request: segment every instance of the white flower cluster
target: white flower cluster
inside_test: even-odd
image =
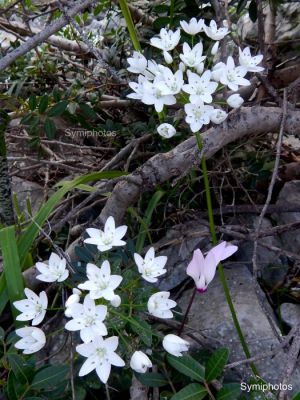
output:
[[[32,326],[27,326],[16,330],[16,334],[22,338],[15,344],[16,348],[23,350],[23,354],[31,354],[38,351],[43,348],[46,342],[46,337],[43,331],[35,326],[40,324],[43,320],[45,316],[48,303],[48,299],[46,293],[43,291],[38,295],[28,288],[24,290],[27,299],[16,301],[12,304],[22,313],[15,318],[19,321],[32,321]],[[37,262],[36,267],[40,273],[36,278],[45,282],[61,282],[68,278],[69,272],[66,268],[66,260],[60,258],[57,254],[53,253],[50,256],[48,264]]]
[[[121,297],[114,293],[123,280],[121,275],[112,275],[109,260],[104,260],[100,268],[94,264],[88,263],[86,269],[87,280],[74,288],[72,293],[65,303],[65,316],[71,319],[65,324],[65,329],[72,331],[79,331],[80,337],[83,343],[76,346],[76,351],[86,359],[79,371],[79,376],[83,376],[95,370],[100,380],[105,384],[108,380],[112,366],[123,367],[126,362],[115,352],[118,346],[119,338],[115,336],[104,338],[109,334],[105,322],[108,313],[108,305],[96,303],[99,298],[109,302],[112,307],[119,307],[121,303]],[[30,354],[40,350],[46,344],[46,338],[44,333],[41,329],[34,326],[40,324],[44,319],[49,299],[44,291],[37,295],[31,290],[26,287],[25,292],[27,299],[14,302],[14,306],[22,313],[16,317],[20,321],[27,321],[32,320],[32,325],[15,330],[21,338],[15,345],[17,349],[22,349],[24,354]],[[123,238],[127,230],[127,226],[115,227],[114,217],[108,217],[103,230],[91,228],[86,230],[90,238],[84,239],[85,243],[96,245],[99,251],[103,252],[118,246],[122,246],[126,244]],[[155,283],[161,275],[166,272],[165,266],[168,258],[164,256],[155,257],[155,252],[152,246],[146,253],[144,258],[135,252],[134,259],[141,277],[148,282]],[[62,282],[70,275],[66,267],[66,260],[52,253],[47,263],[36,262],[36,268],[40,273],[36,278],[45,282]],[[154,317],[167,319],[173,317],[172,308],[176,307],[176,302],[170,299],[170,292],[158,292],[150,296],[147,304],[148,312]],[[166,351],[176,356],[182,356],[181,352],[188,350],[189,343],[177,336],[171,334],[165,336],[162,343]],[[146,372],[148,368],[152,367],[152,363],[148,356],[141,351],[134,351],[130,361],[131,368],[140,373]],[[81,304],[80,299],[83,291],[88,291]]]
[[[216,23],[213,19],[207,27],[203,19],[197,20],[193,17],[190,22],[180,21],[181,27],[187,34],[192,36],[191,47],[186,41],[181,45],[182,54],[177,52],[181,37],[180,29],[173,31],[162,28],[158,37],[153,37],[149,43],[162,51],[165,62],[173,65],[169,67],[158,63],[154,60],[147,60],[144,55],[138,52],[133,52],[133,56],[128,59],[129,66],[128,71],[138,75],[137,82],[130,82],[129,86],[134,91],[126,97],[138,100],[147,105],[153,105],[157,113],[162,113],[165,107],[179,103],[184,105],[185,119],[193,133],[198,132],[203,126],[210,123],[221,124],[227,117],[227,113],[222,109],[211,106],[217,100],[213,98],[222,87],[226,87],[232,91],[236,92],[240,86],[246,86],[250,84],[246,76],[248,72],[258,72],[264,69],[257,65],[262,61],[263,55],[252,56],[248,47],[243,50],[239,49],[239,66],[235,65],[234,59],[229,55],[226,63],[220,62],[208,69],[212,62],[209,56],[215,56],[218,51],[220,41],[229,33],[228,28],[224,27],[218,28]],[[203,45],[201,39],[195,44],[196,37],[202,31],[209,38],[215,42],[212,46],[209,54],[203,55]],[[158,133],[165,138],[169,138],[175,135],[176,129],[171,124],[164,122],[157,129]],[[227,98],[227,104],[234,109],[242,105],[244,99],[237,92]]]

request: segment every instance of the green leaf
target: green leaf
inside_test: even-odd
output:
[[[37,99],[35,95],[31,95],[29,98],[29,107],[32,112],[37,106]]]
[[[49,117],[57,117],[62,115],[66,109],[68,105],[68,101],[66,100],[62,100],[64,101],[61,101],[56,104],[51,108],[50,109],[47,114],[48,114]]]
[[[159,387],[164,386],[168,384],[168,381],[162,374],[158,373],[153,373],[148,372],[141,374],[135,374],[138,380],[144,385],[148,387]]]
[[[166,17],[160,17],[156,18],[153,24],[153,28],[156,30],[159,30],[164,27],[170,23],[170,17],[164,16]]]
[[[3,342],[5,337],[5,332],[3,328],[1,326],[0,329],[0,342]]]
[[[251,20],[251,21],[255,23],[257,19],[257,7],[256,0],[252,0],[249,6],[248,13],[249,11],[249,16]]]
[[[193,383],[188,385],[174,395],[172,396],[171,400],[200,400],[204,398],[207,394],[207,392],[205,388],[201,385],[197,383]]]
[[[293,400],[300,400],[300,390],[297,394],[296,393],[292,399]]]
[[[217,394],[216,399],[219,400],[233,400],[238,399],[239,396],[241,392],[241,388],[240,384],[236,383],[230,383],[228,384],[224,384],[223,386]]]
[[[43,114],[46,110],[48,106],[49,99],[48,95],[43,95],[40,100],[39,104],[39,108],[38,109],[40,114]]]
[[[32,366],[28,365],[22,357],[16,354],[11,353],[9,354],[8,355],[8,360],[14,374],[17,380],[23,384],[29,384],[32,378],[34,369]]]
[[[206,364],[205,373],[205,377],[206,381],[210,382],[214,379],[221,375],[223,371],[229,356],[229,350],[226,348],[220,348],[211,355]]]
[[[81,110],[85,117],[87,117],[89,119],[94,120],[98,118],[98,116],[96,112],[87,104],[83,103],[82,102],[79,106]]]
[[[187,376],[195,380],[202,382],[204,381],[204,371],[205,371],[204,367],[190,356],[175,357],[175,356],[168,354],[167,356],[167,360],[170,365],[178,371]]]
[[[152,215],[155,209],[155,208],[162,197],[165,193],[166,192],[160,191],[156,191],[149,202],[148,206],[145,213],[145,216],[142,223],[141,224],[136,244],[136,249],[137,253],[141,252],[142,248],[143,249],[146,236],[147,232],[149,235],[148,228],[151,223]]]
[[[236,12],[238,13],[236,14],[240,14],[245,8],[247,4],[247,1],[249,0],[240,0],[237,6]]]
[[[22,273],[16,240],[15,235],[15,231],[14,226],[9,226],[11,227],[6,227],[0,230],[0,245],[2,253],[3,261],[3,272],[5,280],[7,287],[7,292],[9,299],[11,303],[23,297],[24,286]],[[17,311],[13,306],[12,311],[16,317]]]
[[[13,372],[11,370],[8,376],[7,385],[6,387],[8,400],[18,400],[17,387],[17,381]]]
[[[66,378],[67,372],[68,374],[69,369],[68,367],[63,365],[64,366],[52,366],[44,368],[36,373],[34,377],[31,385],[31,389],[39,390],[42,389],[47,389],[55,388],[57,385],[59,383]]]
[[[140,339],[148,346],[150,347],[152,344],[152,333],[151,326],[146,322],[138,318],[130,318],[130,324],[132,329],[135,333],[139,335]]]
[[[46,135],[48,139],[53,139],[55,136],[56,131],[56,127],[52,119],[48,118],[45,119],[44,127]]]

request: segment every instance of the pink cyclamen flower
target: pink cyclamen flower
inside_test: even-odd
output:
[[[238,250],[238,246],[231,245],[224,241],[210,250],[207,254],[205,259],[200,249],[196,249],[193,254],[193,257],[186,270],[187,274],[193,278],[195,282],[197,290],[202,293],[206,291],[208,285],[213,279],[215,275],[217,266],[219,262],[229,257]]]

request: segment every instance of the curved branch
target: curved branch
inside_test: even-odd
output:
[[[158,154],[151,158],[144,164],[117,184],[101,213],[95,222],[96,225],[102,225],[110,215],[113,215],[117,223],[121,223],[127,208],[134,204],[140,195],[144,192],[153,190],[158,185],[163,183],[172,178],[184,175],[195,166],[199,165],[199,151],[194,136],[186,140],[170,151],[162,154]],[[211,158],[215,153],[228,144],[242,138],[247,136],[270,132],[275,132],[280,129],[280,125],[282,117],[282,112],[281,108],[256,106],[249,108],[242,108],[231,113],[226,121],[222,125],[214,126],[202,134],[203,139],[205,144],[204,149],[204,154],[207,159]],[[287,114],[285,129],[286,132],[300,135],[300,111],[293,111],[289,110]]]

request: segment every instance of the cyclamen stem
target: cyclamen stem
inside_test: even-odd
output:
[[[193,303],[193,301],[197,292],[197,291],[196,287],[195,287],[192,294],[187,308],[185,313],[180,327],[178,331],[178,336],[181,336],[183,330],[187,320],[190,309]]]
[[[242,330],[240,326],[227,283],[222,264],[219,262],[218,269],[219,275],[221,283],[223,287],[224,293],[232,316],[233,322],[241,344],[244,352],[247,358],[251,358],[250,351],[244,337]],[[207,206],[209,223],[210,231],[213,245],[217,245],[217,238],[215,228],[211,198],[209,182],[208,174],[205,156],[202,156],[201,162],[201,166],[203,175]],[[202,137],[198,131],[195,135],[199,151],[201,152],[203,148]],[[255,375],[260,375],[255,365],[251,362],[250,366],[252,370]]]

